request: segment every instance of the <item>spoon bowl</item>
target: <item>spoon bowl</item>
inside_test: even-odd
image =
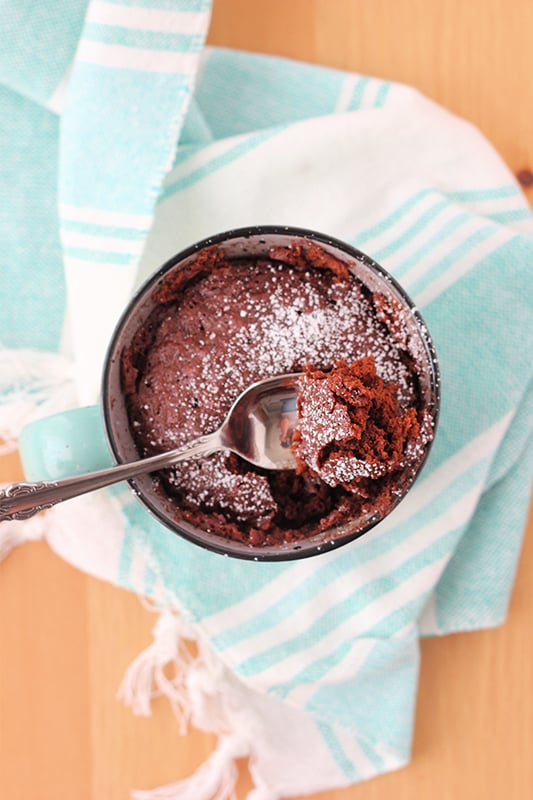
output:
[[[268,469],[292,469],[296,467],[296,460],[292,447],[292,436],[297,425],[298,414],[297,405],[297,385],[302,373],[291,373],[257,382],[249,386],[235,401],[218,433],[221,440],[222,449],[230,450],[257,467]]]

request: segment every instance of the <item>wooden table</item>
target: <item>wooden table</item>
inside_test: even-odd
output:
[[[157,786],[188,775],[212,750],[215,738],[194,731],[181,738],[166,701],[156,701],[152,718],[136,718],[114,698],[125,668],[149,641],[154,617],[130,594],[79,573],[56,557],[42,542],[15,551],[0,568],[0,795],[11,800],[126,800],[130,788]],[[215,0],[210,43],[283,55],[413,84],[437,101],[478,125],[526,185],[533,178],[533,81],[533,3],[527,0],[276,0]],[[533,795],[533,591],[533,519],[531,515],[507,623],[501,629],[424,641],[413,760],[407,768],[355,787],[320,794],[321,800],[377,800],[383,798],[430,800],[523,800]],[[13,458],[0,460],[0,481],[18,478],[18,466]],[[244,798],[250,783],[244,762],[237,797]]]

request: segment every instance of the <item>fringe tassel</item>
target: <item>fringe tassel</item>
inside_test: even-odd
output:
[[[22,349],[8,349],[0,347],[0,455],[15,451],[19,433],[26,424],[35,419],[68,409],[75,405],[75,391],[71,361],[60,354]]]
[[[151,713],[151,700],[159,696],[166,696],[170,702],[179,725],[180,733],[185,733],[191,713],[191,705],[186,686],[187,671],[194,658],[181,636],[182,624],[178,616],[168,608],[162,612],[153,630],[154,640],[135,660],[127,670],[117,696],[126,704],[131,707],[134,714],[148,717]],[[173,675],[169,678],[165,672],[165,668],[172,664]]]
[[[29,541],[36,541],[44,537],[45,527],[42,515],[38,515],[30,519],[22,521],[4,521],[0,527],[0,562],[4,560],[16,547]]]
[[[194,774],[184,780],[151,790],[134,790],[131,794],[132,800],[236,800],[235,790],[238,778],[238,770],[235,759],[248,755],[248,749],[243,740],[237,733],[221,738],[217,748],[203,765],[198,768]]]
[[[128,669],[119,690],[118,696],[130,706],[136,714],[149,715],[151,699],[162,694],[169,699],[180,725],[180,733],[185,733],[189,720],[198,728],[218,733],[220,737],[218,747],[205,762],[188,779],[150,790],[134,790],[131,795],[132,800],[234,800],[238,771],[235,759],[249,755],[249,746],[242,734],[228,730],[228,722],[222,710],[224,702],[224,690],[220,682],[220,665],[213,662],[213,656],[186,623],[172,610],[164,608],[154,628],[154,641],[137,658]],[[197,655],[192,654],[182,638],[196,639]],[[175,674],[170,680],[165,674],[164,670],[171,663]]]

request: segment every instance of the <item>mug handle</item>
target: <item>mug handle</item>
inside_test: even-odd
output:
[[[107,443],[103,425],[101,409],[95,405],[70,410],[36,420],[26,425],[21,432],[19,439],[19,449],[25,478],[30,481],[53,480],[109,467],[115,463]]]

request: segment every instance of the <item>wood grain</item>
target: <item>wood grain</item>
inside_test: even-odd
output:
[[[76,571],[61,560],[42,542],[17,549],[0,568],[0,795],[13,800],[127,800],[130,789],[160,785],[188,775],[214,747],[214,737],[193,731],[181,738],[166,700],[155,701],[151,718],[136,718],[116,700],[116,691],[127,665],[148,643],[155,619],[132,595]],[[287,56],[410,83],[443,105],[476,124],[493,143],[514,172],[533,168],[533,47],[533,4],[527,0],[439,0],[290,0],[215,0],[209,41],[213,44]],[[424,641],[413,758],[409,767],[355,787],[316,795],[317,800],[381,800],[385,798],[430,800],[525,799],[533,794],[533,641],[530,634],[533,617],[533,520],[530,516],[508,620],[500,629]],[[17,479],[20,470],[14,458],[0,459],[0,480]],[[237,797],[244,798],[251,784],[243,762]]]

